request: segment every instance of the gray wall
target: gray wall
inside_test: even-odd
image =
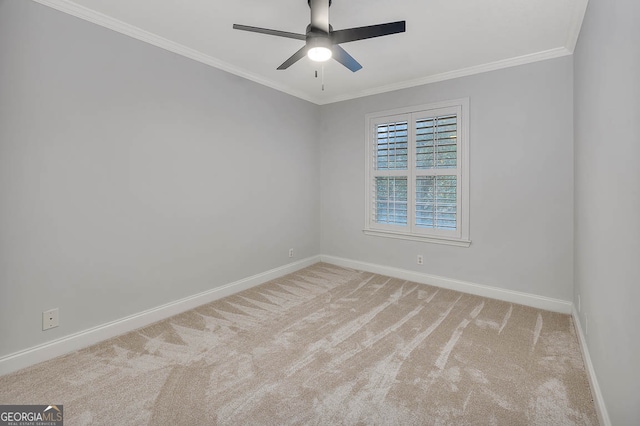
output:
[[[574,57],[575,77],[575,253],[576,303],[579,295],[581,300],[580,318],[584,331],[588,331],[587,345],[613,425],[637,425],[640,418],[640,279],[640,27],[640,3],[636,0],[590,0]]]
[[[573,193],[572,58],[566,57],[329,105],[322,108],[322,228],[321,245],[323,254],[380,264],[565,300],[572,300],[573,272]],[[470,97],[470,232],[472,246],[464,248],[369,236],[364,235],[364,117],[366,113],[463,97]],[[424,266],[416,264],[416,254],[424,254]]]
[[[0,2],[0,277],[0,356],[148,309],[289,263],[288,248],[295,247],[297,259],[319,254],[319,150],[317,140],[317,106],[28,1],[4,0]],[[41,311],[59,306],[61,327],[41,332]]]
[[[0,0],[0,356],[5,355],[288,263],[287,249],[294,246],[298,259],[321,253],[569,300],[580,295],[582,326],[588,322],[588,347],[614,424],[632,424],[640,415],[638,312],[640,273],[640,169],[636,164],[640,154],[640,61],[638,53],[640,4],[634,0],[591,0],[575,57],[559,59],[318,107],[31,2]],[[364,117],[365,113],[469,96],[471,109],[471,248],[461,248],[364,236],[361,232],[364,224]],[[42,310],[60,307],[61,327],[45,332],[40,331]],[[425,255],[425,266],[415,265],[415,254]],[[572,118],[575,102],[575,149]],[[575,215],[574,210],[574,148],[575,152]]]

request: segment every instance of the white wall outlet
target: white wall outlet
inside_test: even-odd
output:
[[[60,326],[59,325],[59,309],[55,308],[42,313],[42,331],[46,330]]]
[[[424,261],[423,260],[423,255],[417,255],[417,264],[419,265],[423,265]]]
[[[289,258],[293,258],[294,256],[294,249],[292,248],[290,249],[289,250]]]

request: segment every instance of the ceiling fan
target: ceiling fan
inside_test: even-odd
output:
[[[307,26],[306,34],[300,34],[250,26],[234,24],[233,29],[307,41],[305,45],[276,69],[281,70],[286,69],[306,55],[312,60],[321,62],[333,58],[354,73],[363,67],[338,44],[405,32],[405,21],[401,21],[334,31],[329,22],[329,8],[333,0],[307,0],[311,11],[311,23]]]

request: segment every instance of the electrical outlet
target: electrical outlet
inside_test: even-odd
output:
[[[417,255],[417,264],[419,265],[423,265],[423,255]]]
[[[294,256],[294,249],[292,248],[290,249],[289,250],[289,258],[293,258]]]
[[[59,325],[59,309],[55,308],[42,313],[42,331],[46,330],[60,326]]]

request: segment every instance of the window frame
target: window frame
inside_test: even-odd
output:
[[[471,244],[469,237],[469,98],[451,100],[365,114],[365,225],[363,232],[368,235],[467,247]],[[420,176],[437,176],[440,175],[457,175],[456,188],[456,230],[431,229],[419,227],[415,225],[416,205],[416,179]],[[418,169],[415,161],[416,147],[416,124],[418,120],[432,118],[453,113],[457,114],[457,143],[456,168],[442,168]],[[375,222],[375,180],[376,176],[387,177],[407,177],[407,225],[382,224]],[[406,120],[408,124],[408,148],[407,169],[377,170],[375,156],[377,149],[377,125],[387,123],[395,123]]]

